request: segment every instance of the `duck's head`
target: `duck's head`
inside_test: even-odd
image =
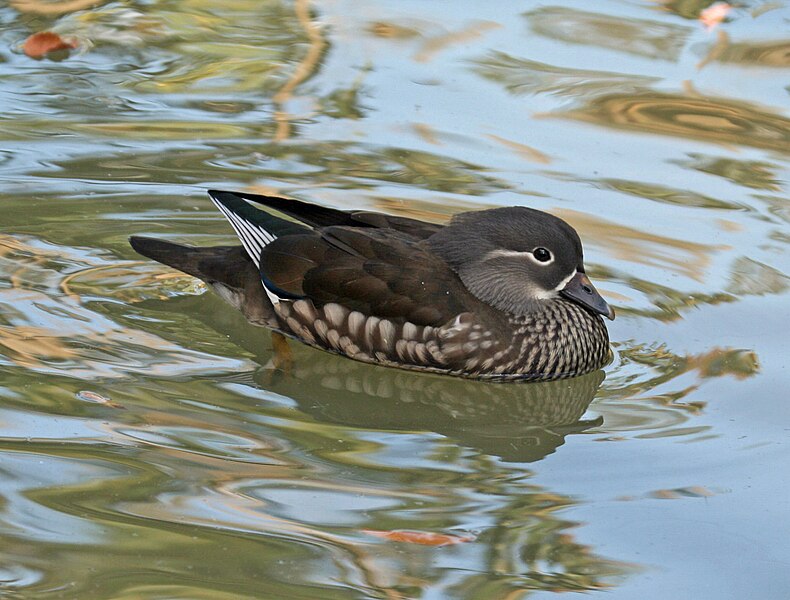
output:
[[[564,221],[552,215],[536,210],[523,207],[507,207],[457,214],[447,226],[427,240],[432,250],[450,265],[473,295],[500,310],[519,315],[539,311],[541,306],[560,297],[566,298],[610,319],[614,319],[614,312],[596,290],[585,273],[581,241],[575,230]]]

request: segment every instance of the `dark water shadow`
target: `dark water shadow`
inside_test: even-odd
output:
[[[295,400],[302,411],[319,421],[367,429],[432,431],[453,439],[458,443],[510,462],[532,462],[542,459],[564,443],[566,436],[603,424],[601,418],[589,420],[582,418],[604,378],[602,371],[567,380],[533,384],[497,384],[415,373],[361,364],[339,357],[312,352],[308,360],[297,360],[289,372],[261,370],[255,380],[266,388]]]

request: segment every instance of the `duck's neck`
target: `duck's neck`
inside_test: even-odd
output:
[[[533,374],[542,379],[550,379],[580,375],[601,368],[609,358],[609,340],[606,328],[601,317],[570,301],[559,298],[541,304],[541,310],[524,315],[510,317],[514,327],[513,351],[517,353],[517,363],[522,374]]]

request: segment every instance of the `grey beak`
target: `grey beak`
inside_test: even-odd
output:
[[[597,313],[605,316],[612,320],[615,318],[615,312],[606,302],[595,288],[585,273],[578,271],[560,292],[560,294],[584,306]]]

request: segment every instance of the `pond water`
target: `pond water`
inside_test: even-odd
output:
[[[101,1],[11,0],[0,8],[0,410],[0,596],[11,598],[354,598],[487,599],[546,598],[568,591],[610,598],[790,598],[788,319],[790,12],[787,2],[744,0],[720,22],[701,23],[707,0],[557,2],[224,0]],[[604,373],[548,384],[498,385],[467,382],[358,364],[295,344],[289,370],[275,363],[271,338],[195,280],[138,256],[127,244],[129,234],[147,234],[192,244],[236,243],[233,231],[204,194],[211,187],[280,194],[339,208],[362,208],[435,220],[478,207],[526,205],[561,215],[581,232],[589,273],[619,316],[609,326],[615,357]],[[28,35],[49,29],[78,46],[37,60],[22,52]]]

